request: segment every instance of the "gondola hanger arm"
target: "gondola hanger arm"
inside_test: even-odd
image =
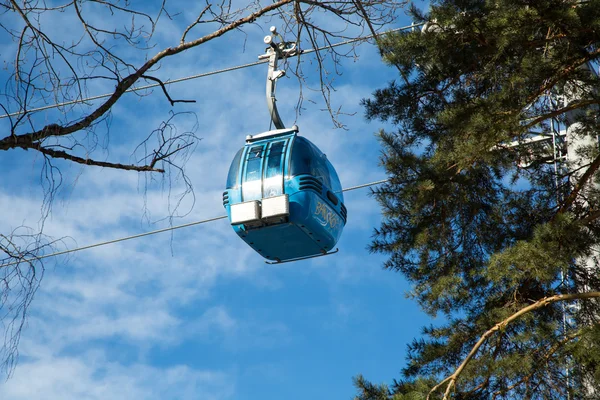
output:
[[[277,129],[283,129],[285,128],[277,109],[275,92],[277,79],[285,76],[285,69],[278,70],[278,61],[298,54],[297,44],[294,42],[286,42],[273,25],[270,29],[271,34],[264,37],[264,43],[269,45],[265,54],[259,56],[259,59],[268,59],[268,71],[266,85],[266,92],[267,104],[272,122]],[[278,43],[275,39],[279,39]]]

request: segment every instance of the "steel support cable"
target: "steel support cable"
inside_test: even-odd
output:
[[[261,60],[255,62],[221,69],[194,75],[164,82],[164,85],[168,85],[209,76],[237,70],[265,63],[265,60]],[[54,104],[27,110],[28,113],[36,112],[65,106],[77,104],[109,97],[113,95],[113,93],[106,93],[104,94],[98,95],[79,100],[75,100]],[[125,93],[136,92],[161,86],[160,82],[152,84],[131,88],[125,91]],[[16,116],[23,114],[22,110],[17,112],[1,115],[0,119]]]
[[[35,257],[11,262],[0,266],[2,268],[18,264],[24,262],[29,262],[38,261],[45,258],[53,257],[76,252],[89,249],[143,237],[165,232],[207,223],[227,218],[227,215],[223,215],[216,217],[210,218],[199,221],[184,224],[138,234],[88,245],[72,249],[65,250]],[[385,179],[343,189],[342,192],[346,192],[363,188],[379,185],[389,181],[389,179]]]
[[[163,85],[168,85],[219,74],[229,72],[254,66],[267,63],[269,59],[265,59],[245,64],[193,75],[164,82]],[[73,100],[44,106],[28,110],[25,112],[31,113],[71,105],[78,104],[109,97],[113,95],[112,92],[81,99]],[[303,50],[290,57],[294,57],[301,54],[307,54],[358,42],[367,40],[375,37],[375,35],[368,35],[316,48]],[[155,88],[161,86],[160,82],[147,85],[128,89],[125,93],[135,92]],[[420,23],[393,29],[383,32],[377,35],[382,35],[410,29],[423,25],[423,23]],[[16,116],[23,114],[25,111],[18,111],[16,112],[0,115],[0,119]]]

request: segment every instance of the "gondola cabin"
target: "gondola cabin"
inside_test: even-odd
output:
[[[279,129],[248,137],[245,146],[236,154],[229,170],[223,202],[233,229],[246,243],[265,258],[275,262],[284,262],[327,254],[333,250],[346,223],[347,211],[343,203],[342,187],[335,170],[324,154],[308,140],[298,135],[298,127]]]

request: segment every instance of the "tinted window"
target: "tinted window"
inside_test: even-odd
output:
[[[335,170],[324,154],[313,144],[303,137],[296,137],[293,146],[291,156],[290,175],[295,176],[305,174],[309,174],[319,179],[329,188],[334,192],[339,199],[343,201],[342,188],[339,179]]]
[[[243,201],[256,200],[262,198],[261,187],[261,168],[263,153],[263,146],[253,146],[247,154],[247,162],[245,175],[242,186]]]
[[[332,164],[327,160],[327,164],[329,171],[330,181],[331,185],[330,188],[335,194],[338,198],[339,200],[343,202],[343,197],[342,186],[338,176]]]
[[[281,156],[283,151],[284,141],[271,144],[268,161],[266,173],[266,178],[277,176],[282,174],[281,167]]]
[[[282,156],[284,149],[284,141],[271,143],[265,175],[263,194],[265,198],[281,195],[283,192],[283,181],[282,160]]]
[[[246,172],[246,176],[245,181],[252,181],[261,179],[260,173],[260,169],[262,158],[262,146],[257,146],[250,149],[248,156],[248,160]]]
[[[244,148],[243,148],[238,151],[233,160],[230,167],[227,179],[226,188],[230,189],[234,188],[237,184],[237,180],[240,166],[240,162],[241,158]]]

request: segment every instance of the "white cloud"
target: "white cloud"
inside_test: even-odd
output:
[[[104,400],[109,399],[113,400],[188,399],[196,399],[221,400],[234,398],[236,379],[231,373],[219,371],[198,370],[182,365],[158,368],[143,364],[124,365],[106,360],[102,353],[89,352],[77,357],[67,357],[45,358],[21,363],[14,375],[4,385],[0,385],[0,397],[13,400],[30,399],[61,400]]]

